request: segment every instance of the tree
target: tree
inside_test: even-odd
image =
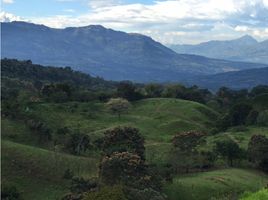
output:
[[[232,167],[233,166],[233,162],[234,160],[239,158],[242,154],[242,150],[240,148],[237,143],[230,139],[226,139],[226,140],[216,142],[215,151],[217,154],[228,160],[228,164]]]
[[[127,111],[129,109],[130,105],[130,104],[126,99],[120,98],[111,98],[106,104],[107,106],[113,113],[118,115],[118,118],[120,118],[122,113]]]
[[[257,118],[257,124],[263,126],[268,126],[268,110],[263,110],[265,111],[260,112]]]
[[[254,96],[253,97],[258,95],[268,93],[268,86],[266,85],[257,85],[259,86],[255,86],[254,89],[253,87],[250,93],[250,96]]]
[[[115,152],[111,154],[111,155],[103,157],[101,162],[100,167],[99,175],[103,183],[109,185],[113,185],[121,183],[127,184],[131,184],[132,181],[138,180],[145,175],[146,171],[145,161],[139,156],[139,155],[128,152]]]
[[[145,149],[144,144],[144,139],[140,134],[138,129],[131,127],[115,127],[117,128],[110,129],[104,132],[105,135],[103,139],[102,149],[103,151],[106,155],[110,155],[114,152],[129,152],[134,153],[138,155],[143,159],[145,159],[144,153]]]
[[[90,144],[90,139],[88,135],[79,132],[77,133],[72,133],[69,138],[67,142],[66,147],[70,152],[74,154],[79,155],[84,152],[88,149],[89,149],[91,145]]]
[[[183,151],[193,151],[196,146],[202,142],[201,138],[205,135],[204,134],[200,132],[194,131],[187,131],[189,132],[185,132],[177,134],[173,137],[172,142],[174,146],[174,147],[178,148]]]
[[[141,99],[142,95],[136,91],[137,89],[136,87],[132,82],[128,81],[124,81],[120,82],[117,88],[117,93],[119,97],[126,99],[129,101],[133,101],[136,100]]]
[[[188,172],[190,167],[194,164],[196,164],[195,158],[196,159],[198,155],[196,148],[199,144],[203,142],[202,138],[204,135],[203,133],[194,131],[188,131],[190,132],[186,132],[180,133],[174,136],[172,140],[173,146],[174,147],[171,152],[171,160],[170,158],[171,163],[176,171],[177,172],[179,168],[187,169],[186,170],[186,172]]]
[[[250,141],[248,145],[248,152],[249,160],[255,164],[257,166],[263,170],[267,172],[268,172],[268,138],[262,135],[253,135],[250,140]]]
[[[146,96],[151,97],[149,98],[156,97],[160,97],[162,93],[163,89],[163,86],[160,84],[154,83],[149,84],[145,85]]]
[[[230,110],[229,115],[231,122],[231,124],[232,126],[243,125],[246,123],[246,120],[248,116],[252,109],[252,106],[248,104],[244,103],[240,103],[233,106]]]

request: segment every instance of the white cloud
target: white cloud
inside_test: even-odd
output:
[[[254,36],[258,38],[259,38],[263,39],[268,38],[268,28],[257,28],[253,27],[241,26],[237,26],[236,28],[235,26],[235,31],[246,33]]]
[[[21,17],[13,15],[13,14],[2,11],[0,14],[0,21],[3,22],[7,22],[18,21],[22,21],[23,19]]]
[[[118,5],[122,3],[120,0],[88,0],[88,5],[92,8],[94,9],[99,8],[108,7]]]
[[[6,4],[10,4],[14,3],[14,0],[2,0],[2,2]]]

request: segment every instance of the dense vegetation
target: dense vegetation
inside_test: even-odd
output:
[[[186,199],[238,199],[243,192],[248,191],[254,192],[266,186],[268,181],[267,173],[268,169],[268,86],[262,85],[255,87],[251,90],[233,90],[224,87],[219,89],[215,94],[195,86],[188,87],[178,84],[136,84],[129,82],[111,82],[73,71],[69,68],[57,68],[34,65],[29,61],[22,61],[3,59],[2,64],[2,117],[1,122],[2,142],[2,199],[63,199],[67,200],[120,199],[134,200],[139,199],[147,200]]]

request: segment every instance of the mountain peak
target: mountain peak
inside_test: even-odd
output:
[[[259,42],[254,38],[251,36],[247,34],[235,40],[237,41],[244,42],[248,44],[254,44]]]

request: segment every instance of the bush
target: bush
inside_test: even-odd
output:
[[[119,186],[105,186],[98,191],[92,192],[88,192],[90,193],[85,194],[83,200],[127,200],[123,191],[123,187]]]
[[[126,195],[128,200],[166,200],[167,198],[167,197],[159,192],[154,190],[150,188],[141,189],[141,190],[136,189],[132,188],[127,188],[126,191]]]
[[[238,145],[237,143],[230,139],[226,139],[226,140],[216,142],[216,146],[214,148],[216,153],[224,158],[226,158],[228,160],[228,164],[232,167],[233,165],[233,161],[236,159],[241,159],[242,155],[242,151]]]
[[[264,126],[268,126],[268,110],[267,110],[260,112],[257,118],[257,124],[260,125]]]
[[[130,153],[128,152],[115,152],[109,156],[105,156],[102,160],[100,166],[100,172],[99,172],[101,180],[104,184],[110,185],[114,185],[122,182],[126,184],[131,182],[136,179],[140,179],[145,174],[146,168],[144,162],[139,155]]]
[[[115,127],[117,128],[110,129],[104,132],[105,135],[102,141],[102,147],[103,151],[106,155],[110,155],[114,152],[128,152],[136,154],[138,154],[142,160],[145,158],[144,153],[145,149],[144,144],[144,139],[140,134],[138,129],[130,127]]]
[[[94,179],[86,179],[77,177],[73,177],[75,178],[72,178],[71,185],[71,189],[70,187],[71,192],[75,194],[79,194],[93,190],[95,190],[97,188],[98,184],[96,180]]]
[[[249,144],[248,145],[248,152],[249,160],[255,164],[258,167],[267,172],[268,172],[268,138],[262,135],[253,135],[250,140]]]
[[[1,186],[1,199],[4,200],[22,200],[21,194],[15,186],[3,186],[3,183]]]

